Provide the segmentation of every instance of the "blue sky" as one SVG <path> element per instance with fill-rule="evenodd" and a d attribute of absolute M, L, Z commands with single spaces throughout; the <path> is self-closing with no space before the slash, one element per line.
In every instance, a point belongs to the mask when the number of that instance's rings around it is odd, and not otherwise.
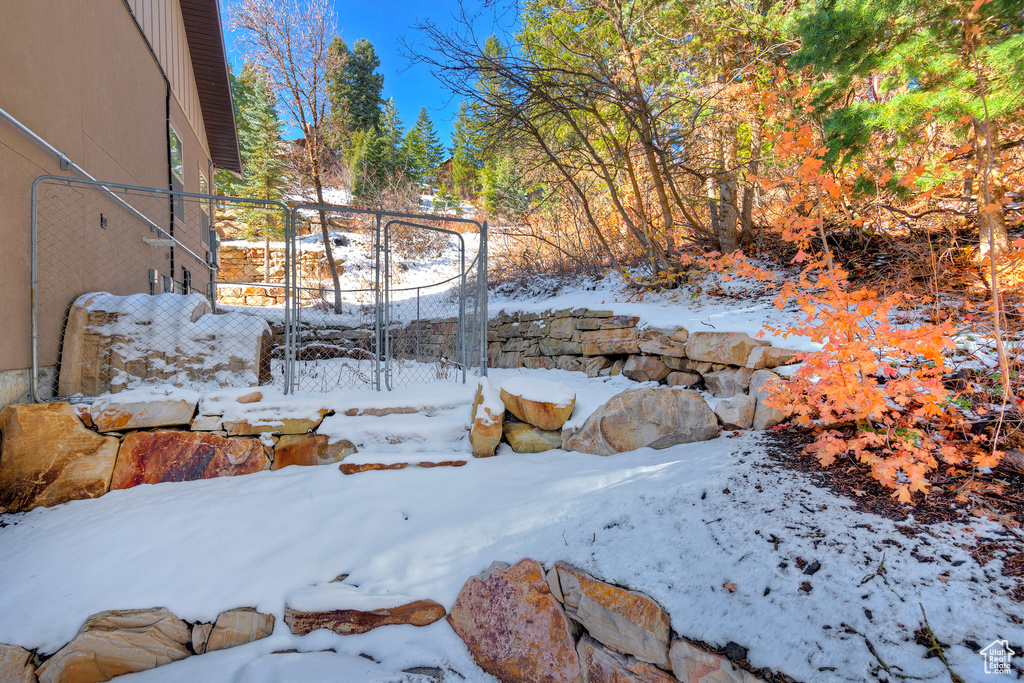
<path fill-rule="evenodd" d="M 373 44 L 381 63 L 379 70 L 385 77 L 383 99 L 394 98 L 406 129 L 415 122 L 421 107 L 425 107 L 443 144 L 449 146 L 453 119 L 459 104 L 433 77 L 427 67 L 420 65 L 413 66 L 400 53 L 399 39 L 403 36 L 410 42 L 418 42 L 420 36 L 411 26 L 428 18 L 440 26 L 450 26 L 454 24 L 452 17 L 459 9 L 458 0 L 349 0 L 334 0 L 338 29 L 346 43 L 350 46 L 358 39 L 365 38 Z M 242 53 L 233 46 L 234 39 L 230 31 L 225 31 L 229 58 L 235 69 L 242 62 Z M 481 39 L 492 32 L 490 14 L 478 21 L 477 30 L 481 32 Z M 466 0 L 467 8 L 480 7 L 483 3 Z M 222 11 L 226 13 L 230 0 L 221 0 Z"/>

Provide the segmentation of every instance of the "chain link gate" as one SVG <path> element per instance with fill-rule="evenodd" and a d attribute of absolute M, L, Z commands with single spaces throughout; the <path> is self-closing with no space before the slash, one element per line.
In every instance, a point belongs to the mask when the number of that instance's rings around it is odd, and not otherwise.
<path fill-rule="evenodd" d="M 189 389 L 275 385 L 287 392 L 356 387 L 381 389 L 415 383 L 465 380 L 470 368 L 486 374 L 486 223 L 448 216 L 398 214 L 336 206 L 301 205 L 291 208 L 280 202 L 182 192 L 55 176 L 40 176 L 32 187 L 32 393 L 35 401 L 56 398 L 75 400 L 140 387 L 168 385 Z M 257 224 L 277 240 L 219 240 L 213 226 Z M 331 268 L 319 222 L 327 225 L 331 255 L 339 257 Z M 479 230 L 460 235 L 454 225 Z"/>
<path fill-rule="evenodd" d="M 288 332 L 289 382 L 294 391 L 326 391 L 343 387 L 365 387 L 380 390 L 411 384 L 445 381 L 466 382 L 466 369 L 475 368 L 486 375 L 486 293 L 479 290 L 486 277 L 486 223 L 450 216 L 391 212 L 326 205 L 305 204 L 293 207 L 295 268 L 292 325 Z M 312 244 L 315 251 L 323 248 L 325 224 L 336 270 L 359 287 L 334 287 L 334 273 L 305 274 L 301 272 L 302 252 Z M 476 252 L 468 264 L 466 238 L 451 226 L 476 227 Z"/>

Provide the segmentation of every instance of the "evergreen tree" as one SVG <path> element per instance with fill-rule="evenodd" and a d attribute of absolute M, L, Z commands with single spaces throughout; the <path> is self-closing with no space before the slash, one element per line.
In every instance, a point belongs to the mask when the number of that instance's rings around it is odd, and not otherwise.
<path fill-rule="evenodd" d="M 266 71 L 246 62 L 237 78 L 233 73 L 229 74 L 235 108 L 235 116 L 244 173 L 241 178 L 226 172 L 218 172 L 217 181 L 222 193 L 240 197 L 275 201 L 281 199 L 286 182 L 285 171 L 286 165 L 279 152 L 281 123 L 277 110 L 277 101 Z M 267 210 L 263 205 L 239 204 L 237 211 L 239 220 L 246 224 L 246 237 L 250 239 L 261 237 L 265 240 L 265 263 L 269 263 L 269 241 L 283 239 L 285 227 L 282 211 L 275 209 Z M 264 280 L 269 282 L 269 268 L 264 273 Z"/>
<path fill-rule="evenodd" d="M 421 109 L 417 121 L 407 134 L 403 144 L 410 175 L 422 182 L 431 181 L 435 176 L 436 167 L 444 160 L 444 149 L 440 142 L 425 107 Z"/>
<path fill-rule="evenodd" d="M 480 134 L 465 102 L 462 102 L 455 118 L 450 148 L 452 159 L 451 184 L 454 191 L 463 197 L 469 198 L 476 195 L 478 186 L 478 176 L 481 166 L 481 152 L 479 142 Z"/>
<path fill-rule="evenodd" d="M 379 172 L 390 174 L 405 173 L 408 167 L 408 162 L 403 151 L 403 143 L 404 127 L 393 98 L 384 103 L 379 129 L 380 147 L 379 157 L 375 164 Z"/>
<path fill-rule="evenodd" d="M 384 76 L 377 72 L 380 62 L 371 43 L 364 39 L 357 40 L 351 50 L 341 38 L 335 38 L 330 47 L 341 66 L 332 72 L 329 92 L 333 116 L 350 134 L 381 126 L 381 111 Z"/>
<path fill-rule="evenodd" d="M 978 3 L 965 15 L 963 3 L 952 0 L 819 0 L 798 16 L 793 27 L 802 44 L 791 63 L 798 68 L 809 67 L 814 75 L 816 100 L 830 144 L 829 162 L 841 164 L 862 155 L 877 139 L 874 135 L 884 132 L 892 142 L 884 163 L 891 168 L 905 146 L 920 138 L 924 128 L 938 124 L 960 132 L 961 139 L 972 143 L 980 168 L 987 149 L 992 151 L 995 169 L 1001 164 L 999 130 L 1008 123 L 1019 121 L 1024 94 L 1024 20 L 1019 0 L 994 0 Z M 995 212 L 983 208 L 999 201 L 1006 188 L 996 186 L 978 194 L 979 223 L 995 223 L 982 226 L 982 251 L 987 251 L 988 228 L 992 229 L 995 250 L 1003 251 L 1008 247 L 1002 208 Z M 965 22 L 970 26 L 965 38 Z"/>

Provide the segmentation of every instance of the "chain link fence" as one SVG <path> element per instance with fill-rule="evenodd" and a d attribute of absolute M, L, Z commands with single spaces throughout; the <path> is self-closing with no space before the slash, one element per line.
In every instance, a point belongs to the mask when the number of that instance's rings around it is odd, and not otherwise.
<path fill-rule="evenodd" d="M 287 392 L 357 387 L 381 389 L 426 382 L 466 382 L 467 372 L 486 372 L 486 225 L 460 218 L 379 212 L 335 206 L 288 206 L 279 202 L 188 193 L 43 175 L 34 183 L 32 213 L 32 337 L 34 398 L 81 399 L 141 387 L 167 385 L 189 389 L 275 385 Z"/>

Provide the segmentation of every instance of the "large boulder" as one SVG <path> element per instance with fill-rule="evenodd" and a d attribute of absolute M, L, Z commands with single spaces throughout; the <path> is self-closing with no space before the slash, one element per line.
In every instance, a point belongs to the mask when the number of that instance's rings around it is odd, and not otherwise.
<path fill-rule="evenodd" d="M 35 668 L 32 663 L 32 653 L 20 647 L 0 644 L 0 681 L 7 683 L 37 683 Z"/>
<path fill-rule="evenodd" d="M 531 424 L 545 431 L 560 430 L 571 415 L 575 404 L 575 394 L 570 387 L 564 384 L 532 377 L 516 377 L 504 381 L 501 388 L 500 397 L 506 409 L 521 421 Z"/>
<path fill-rule="evenodd" d="M 536 453 L 561 448 L 561 430 L 546 431 L 524 422 L 506 422 L 503 427 L 504 435 L 513 450 L 518 453 Z"/>
<path fill-rule="evenodd" d="M 505 406 L 499 393 L 494 390 L 487 378 L 481 378 L 473 404 L 471 420 L 470 439 L 473 455 L 477 457 L 486 457 L 493 456 L 501 440 L 502 434 L 502 424 L 505 414 Z"/>
<path fill-rule="evenodd" d="M 143 484 L 183 481 L 247 474 L 268 469 L 271 463 L 260 441 L 255 439 L 226 438 L 209 433 L 167 430 L 159 430 L 151 432 L 132 432 L 124 438 L 111 481 L 110 489 L 121 489 Z"/>
<path fill-rule="evenodd" d="M 192 639 L 188 625 L 165 608 L 139 610 L 107 611 L 90 616 L 72 641 L 59 650 L 38 669 L 39 683 L 99 683 L 124 674 L 143 671 L 186 658 L 191 654 L 186 645 Z"/>
<path fill-rule="evenodd" d="M 745 366 L 754 370 L 761 369 L 769 369 L 791 364 L 796 362 L 800 356 L 801 352 L 791 349 L 768 346 L 762 346 L 752 350 Z"/>
<path fill-rule="evenodd" d="M 319 629 L 327 629 L 343 635 L 363 633 L 382 626 L 395 625 L 411 625 L 421 627 L 436 622 L 446 615 L 445 607 L 432 600 L 418 600 L 395 606 L 385 606 L 377 608 L 343 609 L 320 611 L 302 611 L 286 605 L 284 620 L 294 635 L 304 635 Z"/>
<path fill-rule="evenodd" d="M 670 373 L 670 369 L 659 356 L 637 355 L 630 355 L 622 369 L 622 374 L 634 381 L 643 382 L 651 381 L 658 382 L 665 378 Z"/>
<path fill-rule="evenodd" d="M 744 393 L 749 385 L 750 378 L 754 371 L 743 367 L 725 369 L 708 373 L 703 375 L 707 391 L 717 398 L 729 398 Z"/>
<path fill-rule="evenodd" d="M 342 440 L 331 443 L 328 436 L 315 434 L 282 435 L 274 447 L 274 460 L 271 469 L 277 470 L 290 465 L 311 466 L 331 464 L 342 460 L 347 456 L 357 452 L 356 448 L 350 441 Z"/>
<path fill-rule="evenodd" d="M 222 427 L 229 436 L 252 436 L 266 433 L 286 435 L 293 434 L 304 434 L 316 429 L 329 411 L 325 409 L 319 409 L 317 417 L 291 418 L 293 417 L 279 418 L 228 420 L 223 421 Z"/>
<path fill-rule="evenodd" d="M 586 356 L 609 355 L 640 353 L 639 340 L 639 332 L 634 328 L 619 328 L 615 329 L 603 329 L 581 332 L 582 354 Z"/>
<path fill-rule="evenodd" d="M 732 332 L 695 332 L 689 336 L 686 346 L 686 355 L 690 360 L 737 366 L 745 366 L 752 350 L 757 347 L 769 345 L 767 342 L 753 339 L 744 333 Z"/>
<path fill-rule="evenodd" d="M 715 406 L 714 412 L 726 429 L 747 429 L 751 427 L 753 420 L 756 404 L 756 397 L 744 394 L 740 394 L 730 399 L 721 401 Z"/>
<path fill-rule="evenodd" d="M 778 375 L 768 370 L 755 370 L 750 379 L 749 394 L 757 399 L 752 426 L 756 430 L 768 429 L 782 422 L 787 415 L 784 411 L 766 404 L 766 401 L 772 393 L 774 384 L 783 380 Z"/>
<path fill-rule="evenodd" d="M 678 680 L 693 683 L 757 683 L 761 679 L 746 671 L 735 666 L 727 659 L 699 648 L 681 639 L 672 641 L 670 649 L 670 658 L 673 673 Z"/>
<path fill-rule="evenodd" d="M 678 444 L 707 440 L 715 437 L 719 430 L 717 418 L 699 393 L 693 391 L 659 387 L 631 389 L 616 395 L 589 417 L 584 424 L 566 443 L 567 449 L 601 455 L 606 455 L 633 450 L 644 447 L 663 448 Z"/>
<path fill-rule="evenodd" d="M 3 438 L 0 453 L 0 508 L 13 512 L 26 510 L 39 506 L 52 506 L 75 499 L 99 497 L 108 491 L 118 451 L 118 439 L 99 435 L 85 427 L 73 407 L 66 403 L 58 402 L 45 404 L 24 404 L 7 406 L 0 413 L 0 432 Z"/>
<path fill-rule="evenodd" d="M 170 397 L 163 399 L 119 400 L 115 398 L 99 398 L 92 404 L 91 417 L 93 423 L 100 432 L 136 430 L 157 427 L 177 426 L 190 424 L 195 413 L 197 400 Z"/>
<path fill-rule="evenodd" d="M 559 683 L 582 682 L 579 659 L 575 649 L 574 630 L 562 606 L 550 590 L 542 566 L 533 559 L 523 559 L 511 568 L 502 563 L 494 563 L 484 574 L 468 579 L 446 619 L 465 643 L 479 666 L 505 683 Z"/>
<path fill-rule="evenodd" d="M 641 330 L 639 345 L 641 351 L 646 354 L 659 355 L 674 357 L 686 357 L 686 343 L 690 333 L 684 328 L 678 327 L 676 328 L 649 328 Z"/>
<path fill-rule="evenodd" d="M 585 633 L 578 643 L 577 650 L 585 683 L 677 683 L 677 679 L 672 675 L 648 663 L 639 661 L 633 657 L 619 653 L 604 647 Z"/>
<path fill-rule="evenodd" d="M 592 637 L 607 646 L 646 662 L 669 670 L 669 641 L 671 634 L 670 616 L 651 598 L 641 593 L 620 588 L 596 579 L 585 572 L 559 561 L 556 565 L 559 586 L 566 612 L 569 617 L 579 622 Z"/>
<path fill-rule="evenodd" d="M 268 637 L 273 631 L 275 619 L 273 615 L 261 613 L 252 608 L 239 608 L 222 612 L 217 617 L 203 646 L 204 652 L 211 652 L 244 644 Z"/>

